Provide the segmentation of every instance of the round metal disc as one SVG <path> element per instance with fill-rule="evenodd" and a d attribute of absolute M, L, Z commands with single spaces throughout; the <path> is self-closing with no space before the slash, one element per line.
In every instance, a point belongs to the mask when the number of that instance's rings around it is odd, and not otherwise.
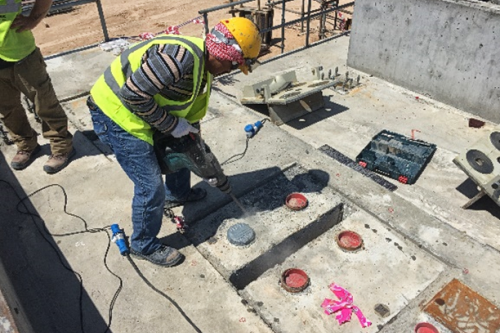
<path fill-rule="evenodd" d="M 481 173 L 486 174 L 493 172 L 494 168 L 491 160 L 482 152 L 478 150 L 472 149 L 468 151 L 467 150 L 466 157 L 468 162 L 471 167 L 475 170 Z"/>
<path fill-rule="evenodd" d="M 498 150 L 500 150 L 500 132 L 492 132 L 490 135 L 490 140 L 493 146 Z"/>
<path fill-rule="evenodd" d="M 255 233 L 253 229 L 249 225 L 242 223 L 237 223 L 229 228 L 227 232 L 227 237 L 230 243 L 234 245 L 240 246 L 244 246 L 250 244 L 255 238 Z"/>

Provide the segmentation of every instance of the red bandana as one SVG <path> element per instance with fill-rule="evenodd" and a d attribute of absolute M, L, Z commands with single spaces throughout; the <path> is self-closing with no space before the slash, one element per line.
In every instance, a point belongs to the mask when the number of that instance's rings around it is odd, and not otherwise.
<path fill-rule="evenodd" d="M 244 64 L 244 60 L 241 49 L 240 50 L 238 46 L 225 44 L 224 42 L 219 40 L 214 34 L 208 33 L 206 36 L 206 47 L 208 52 L 220 60 L 224 60 L 235 61 L 240 65 Z M 225 25 L 221 23 L 219 23 L 213 28 L 222 33 L 226 38 L 230 39 L 234 39 L 233 35 L 229 31 Z"/>

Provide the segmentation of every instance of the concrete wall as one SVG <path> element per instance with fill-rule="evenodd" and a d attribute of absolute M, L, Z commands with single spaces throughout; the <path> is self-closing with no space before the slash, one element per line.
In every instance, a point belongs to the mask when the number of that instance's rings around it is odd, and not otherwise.
<path fill-rule="evenodd" d="M 384 79 L 398 85 L 500 124 L 500 6 L 492 3 L 476 1 L 456 0 L 356 0 L 348 56 L 348 66 Z"/>

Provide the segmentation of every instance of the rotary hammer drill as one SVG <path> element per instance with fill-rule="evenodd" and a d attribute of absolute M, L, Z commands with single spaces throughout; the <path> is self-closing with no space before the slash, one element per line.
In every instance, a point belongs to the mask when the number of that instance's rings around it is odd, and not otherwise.
<path fill-rule="evenodd" d="M 200 133 L 191 133 L 180 138 L 174 138 L 170 136 L 163 136 L 157 135 L 154 137 L 155 143 L 155 151 L 163 173 L 166 174 L 175 172 L 183 168 L 187 168 L 195 174 L 209 183 L 210 186 L 216 187 L 224 193 L 231 194 L 232 189 L 228 178 L 224 173 L 217 159 L 208 146 L 201 137 Z"/>

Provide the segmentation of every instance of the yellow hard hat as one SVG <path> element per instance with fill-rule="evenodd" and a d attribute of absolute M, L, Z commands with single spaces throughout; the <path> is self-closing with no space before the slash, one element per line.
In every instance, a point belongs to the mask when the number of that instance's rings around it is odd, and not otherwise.
<path fill-rule="evenodd" d="M 239 69 L 245 74 L 252 71 L 252 65 L 254 65 L 261 49 L 261 36 L 258 27 L 249 19 L 242 17 L 234 17 L 232 18 L 224 19 L 220 21 L 229 31 L 231 33 L 241 49 L 245 60 L 244 64 L 239 66 Z"/>

